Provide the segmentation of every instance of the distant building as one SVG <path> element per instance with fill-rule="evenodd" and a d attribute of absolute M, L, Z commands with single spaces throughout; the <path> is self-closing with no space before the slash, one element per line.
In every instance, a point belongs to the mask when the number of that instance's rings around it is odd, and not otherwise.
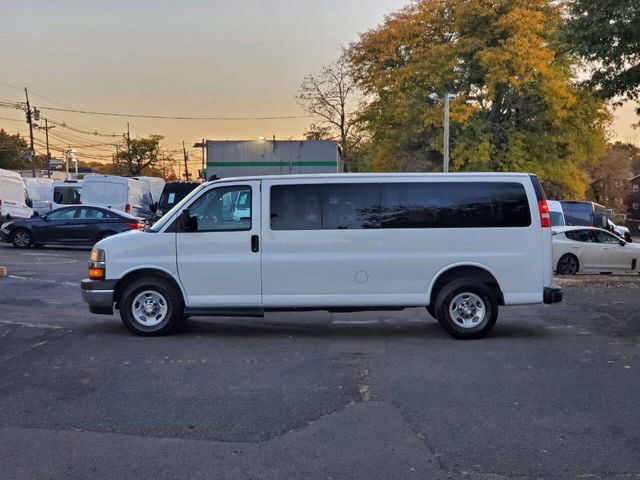
<path fill-rule="evenodd" d="M 626 200 L 627 224 L 631 231 L 633 236 L 640 236 L 640 175 L 637 175 L 628 181 L 628 192 Z"/>
<path fill-rule="evenodd" d="M 342 165 L 337 142 L 331 141 L 301 140 L 260 140 L 249 141 L 206 141 L 207 161 L 207 173 L 206 178 L 210 179 L 215 176 L 219 178 L 242 176 L 296 174 L 323 173 L 337 173 L 342 172 Z"/>
<path fill-rule="evenodd" d="M 611 208 L 618 214 L 626 214 L 626 196 L 629 186 L 629 179 L 620 177 L 621 178 L 609 178 L 598 180 L 591 185 L 591 191 L 596 202 Z"/>

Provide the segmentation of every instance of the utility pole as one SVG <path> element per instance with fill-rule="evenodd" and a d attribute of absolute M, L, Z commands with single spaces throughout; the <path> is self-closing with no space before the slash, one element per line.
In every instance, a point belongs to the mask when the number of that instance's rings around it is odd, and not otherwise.
<path fill-rule="evenodd" d="M 35 151 L 34 146 L 33 125 L 32 114 L 28 96 L 28 92 L 25 86 L 26 103 L 27 109 L 27 122 L 29 126 L 30 138 L 30 146 L 32 166 L 32 175 L 35 179 L 36 174 L 35 171 Z"/>
<path fill-rule="evenodd" d="M 45 126 L 43 127 L 38 127 L 38 129 L 43 130 L 45 131 L 46 145 L 47 168 L 47 177 L 51 179 L 51 169 L 50 165 L 51 157 L 49 145 L 48 131 L 53 128 L 55 128 L 54 124 L 53 126 L 48 126 L 48 120 L 49 119 L 45 118 Z"/>
<path fill-rule="evenodd" d="M 205 140 L 203 137 L 202 142 L 202 171 L 201 176 L 203 180 L 206 180 L 206 169 L 205 150 Z"/>
<path fill-rule="evenodd" d="M 183 153 L 184 159 L 185 173 L 185 177 L 187 181 L 189 180 L 188 165 L 188 155 L 185 147 L 185 143 L 183 140 Z"/>

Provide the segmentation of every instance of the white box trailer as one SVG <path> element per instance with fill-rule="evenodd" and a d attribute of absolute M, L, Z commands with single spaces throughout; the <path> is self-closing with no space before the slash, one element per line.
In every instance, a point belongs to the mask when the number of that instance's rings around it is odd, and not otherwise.
<path fill-rule="evenodd" d="M 333 141 L 295 140 L 215 141 L 208 140 L 206 144 L 207 154 L 207 179 L 260 175 L 304 174 L 329 173 L 342 173 L 342 168 L 340 155 L 337 143 Z"/>

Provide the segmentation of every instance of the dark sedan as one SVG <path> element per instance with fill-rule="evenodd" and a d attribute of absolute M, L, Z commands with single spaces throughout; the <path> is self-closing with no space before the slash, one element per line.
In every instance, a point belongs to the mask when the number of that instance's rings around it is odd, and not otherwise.
<path fill-rule="evenodd" d="M 11 243 L 18 248 L 25 248 L 47 244 L 70 245 L 93 245 L 98 241 L 111 235 L 134 229 L 141 229 L 145 227 L 143 220 L 125 213 L 101 207 L 87 206 L 78 205 L 56 209 L 41 216 L 4 223 L 0 228 L 0 239 L 5 242 Z"/>

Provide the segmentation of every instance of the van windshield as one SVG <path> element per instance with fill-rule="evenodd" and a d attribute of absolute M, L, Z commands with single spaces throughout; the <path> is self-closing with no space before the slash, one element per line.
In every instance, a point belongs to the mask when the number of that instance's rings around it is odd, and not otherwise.
<path fill-rule="evenodd" d="M 212 183 L 204 183 L 196 188 L 178 203 L 172 207 L 171 211 L 177 210 L 181 210 L 184 205 L 188 203 L 196 196 L 206 187 L 210 186 Z M 156 232 L 159 231 L 167 224 L 174 219 L 174 215 L 170 214 L 165 214 L 162 218 L 152 225 L 152 227 L 148 230 Z"/>

